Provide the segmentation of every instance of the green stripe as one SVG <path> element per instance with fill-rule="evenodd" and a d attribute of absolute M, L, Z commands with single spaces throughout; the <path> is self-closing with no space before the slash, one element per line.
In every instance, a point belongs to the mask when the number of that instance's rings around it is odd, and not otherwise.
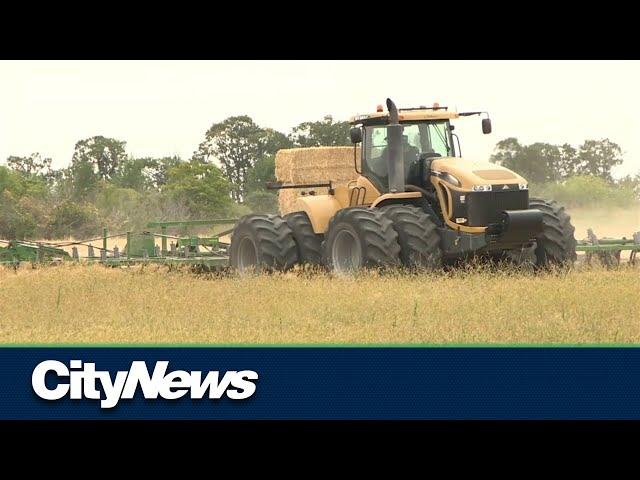
<path fill-rule="evenodd" d="M 107 344 L 77 343 L 7 343 L 0 344 L 0 348 L 640 348 L 640 344 L 624 343 L 619 344 L 611 343 L 596 343 L 570 344 L 547 343 L 533 344 L 529 343 L 507 344 L 461 344 L 457 343 L 448 344 L 444 343 L 436 344 L 423 343 L 409 344 L 375 343 L 352 344 L 346 343 L 319 343 L 315 344 L 289 343 L 250 344 L 236 343 L 207 344 L 199 343 L 121 343 Z"/>

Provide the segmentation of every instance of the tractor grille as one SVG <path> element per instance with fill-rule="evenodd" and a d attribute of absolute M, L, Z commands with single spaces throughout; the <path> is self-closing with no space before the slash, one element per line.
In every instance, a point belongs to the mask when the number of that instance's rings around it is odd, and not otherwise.
<path fill-rule="evenodd" d="M 491 223 L 495 223 L 500 221 L 502 212 L 506 210 L 519 210 L 528 209 L 528 190 L 506 191 L 474 192 L 467 194 L 468 199 L 467 203 L 468 207 L 468 226 L 485 226 Z"/>

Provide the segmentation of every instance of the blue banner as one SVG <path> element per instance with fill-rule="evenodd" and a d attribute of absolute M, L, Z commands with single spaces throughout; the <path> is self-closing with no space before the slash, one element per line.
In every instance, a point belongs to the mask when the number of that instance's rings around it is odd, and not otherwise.
<path fill-rule="evenodd" d="M 0 419 L 640 419 L 640 348 L 443 348 L 267 347 L 140 348 L 118 347 L 77 348 L 40 348 L 0 347 Z"/>

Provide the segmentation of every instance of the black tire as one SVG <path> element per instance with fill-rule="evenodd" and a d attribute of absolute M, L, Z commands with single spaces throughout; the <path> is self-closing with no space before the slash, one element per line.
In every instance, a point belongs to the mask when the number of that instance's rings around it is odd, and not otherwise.
<path fill-rule="evenodd" d="M 283 271 L 292 267 L 298 260 L 297 250 L 292 231 L 282 217 L 274 215 L 251 214 L 241 218 L 233 231 L 230 248 L 230 263 L 233 268 L 241 273 L 265 271 Z"/>
<path fill-rule="evenodd" d="M 284 218 L 287 224 L 292 231 L 297 248 L 299 262 L 304 264 L 317 265 L 322 265 L 322 260 L 321 247 L 323 235 L 314 233 L 311 222 L 306 212 L 299 211 L 285 215 Z"/>
<path fill-rule="evenodd" d="M 391 205 L 381 208 L 381 212 L 392 221 L 394 230 L 398 233 L 398 242 L 401 248 L 400 256 L 403 266 L 412 269 L 436 269 L 442 265 L 442 251 L 440 245 L 440 237 L 436 225 L 426 212 L 416 206 L 406 205 Z"/>
<path fill-rule="evenodd" d="M 324 241 L 322 242 L 323 262 L 328 269 L 340 273 L 350 273 L 369 268 L 377 268 L 396 267 L 400 266 L 398 236 L 392 225 L 392 221 L 386 217 L 377 209 L 355 207 L 341 210 L 331 219 Z M 352 253 L 357 251 L 357 255 Z"/>
<path fill-rule="evenodd" d="M 529 203 L 529 208 L 541 210 L 543 217 L 543 228 L 536 238 L 536 244 L 534 252 L 535 256 L 535 262 L 537 266 L 550 266 L 554 265 L 563 266 L 571 266 L 577 258 L 576 249 L 576 240 L 574 236 L 575 229 L 571 223 L 570 217 L 562 206 L 555 201 L 548 201 L 538 198 L 530 198 Z"/>

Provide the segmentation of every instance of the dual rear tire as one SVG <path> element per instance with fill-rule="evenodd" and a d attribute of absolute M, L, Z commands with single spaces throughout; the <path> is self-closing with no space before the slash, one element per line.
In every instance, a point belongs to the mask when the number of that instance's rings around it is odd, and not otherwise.
<path fill-rule="evenodd" d="M 398 235 L 393 226 L 393 222 L 376 209 L 355 207 L 341 210 L 331 219 L 322 247 L 323 264 L 330 270 L 340 274 L 351 273 L 364 269 L 396 267 L 400 264 L 400 247 L 398 243 Z"/>
<path fill-rule="evenodd" d="M 266 215 L 252 214 L 241 218 L 234 230 L 230 247 L 230 265 L 241 274 L 288 270 L 298 262 L 298 252 L 292 231 L 285 220 L 277 215 Z"/>
<path fill-rule="evenodd" d="M 285 215 L 284 219 L 291 230 L 297 247 L 298 257 L 299 263 L 314 266 L 322 266 L 321 246 L 323 235 L 315 233 L 308 215 L 303 210 Z"/>
<path fill-rule="evenodd" d="M 390 205 L 379 209 L 361 208 L 348 208 L 337 213 L 330 222 L 327 234 L 322 245 L 324 264 L 332 271 L 339 273 L 349 273 L 368 268 L 382 269 L 401 266 L 410 270 L 426 270 L 438 268 L 442 263 L 442 254 L 437 226 L 422 209 L 409 205 Z"/>
<path fill-rule="evenodd" d="M 400 246 L 400 261 L 405 268 L 418 270 L 425 269 L 438 269 L 442 264 L 442 252 L 440 244 L 440 237 L 435 223 L 425 211 L 415 206 L 407 205 L 390 205 L 381 209 L 382 214 L 391 220 L 394 228 L 398 235 L 398 242 Z"/>
<path fill-rule="evenodd" d="M 288 270 L 298 263 L 305 264 L 318 265 L 322 263 L 320 252 L 321 248 L 322 235 L 318 235 L 314 232 L 306 212 L 295 212 L 285 216 L 252 214 L 241 218 L 233 232 L 229 253 L 231 267 L 242 274 L 252 273 L 282 271 Z"/>
<path fill-rule="evenodd" d="M 242 218 L 234 230 L 230 250 L 231 266 L 241 273 L 287 270 L 297 263 L 325 267 L 331 271 L 341 274 L 353 273 L 365 269 L 384 269 L 402 266 L 409 269 L 430 269 L 440 267 L 442 260 L 442 252 L 436 226 L 425 212 L 417 207 L 404 205 L 394 205 L 377 209 L 354 207 L 341 210 L 331 219 L 326 235 L 315 234 L 306 212 L 295 212 L 282 217 L 275 215 L 249 215 Z"/>

